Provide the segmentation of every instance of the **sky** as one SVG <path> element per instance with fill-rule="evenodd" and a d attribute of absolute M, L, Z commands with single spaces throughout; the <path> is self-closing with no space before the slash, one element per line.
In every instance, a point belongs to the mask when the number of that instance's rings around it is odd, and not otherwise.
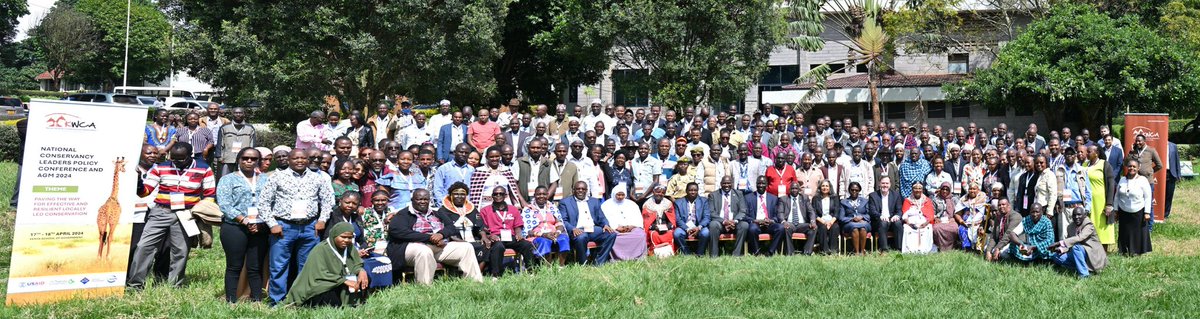
<path fill-rule="evenodd" d="M 58 0 L 27 0 L 29 14 L 19 18 L 19 24 L 17 28 L 18 33 L 17 34 L 15 40 L 19 41 L 25 39 L 27 31 L 36 25 L 41 18 L 54 4 Z"/>

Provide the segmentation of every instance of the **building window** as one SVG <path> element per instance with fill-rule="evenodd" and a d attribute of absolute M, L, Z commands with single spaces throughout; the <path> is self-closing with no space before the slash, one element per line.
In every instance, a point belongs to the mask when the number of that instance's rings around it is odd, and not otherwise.
<path fill-rule="evenodd" d="M 568 100 L 563 104 L 572 104 L 577 105 L 580 103 L 579 98 L 579 91 L 581 90 L 581 86 L 577 84 L 573 85 L 568 85 Z"/>
<path fill-rule="evenodd" d="M 613 105 L 624 105 L 628 107 L 649 107 L 649 97 L 652 91 L 648 82 L 648 70 L 642 69 L 620 69 L 612 71 L 611 80 L 613 84 Z"/>
<path fill-rule="evenodd" d="M 884 108 L 886 111 L 886 120 L 889 121 L 898 120 L 902 120 L 906 119 L 906 105 L 903 103 L 885 103 Z"/>
<path fill-rule="evenodd" d="M 948 59 L 948 72 L 954 74 L 964 74 L 969 72 L 969 55 L 966 53 L 955 53 L 953 54 L 949 54 Z"/>
<path fill-rule="evenodd" d="M 842 63 L 830 63 L 828 64 L 830 72 L 835 74 L 838 73 L 850 73 L 853 68 L 846 68 L 846 65 Z M 823 64 L 810 64 L 809 66 L 810 70 L 821 66 Z"/>
<path fill-rule="evenodd" d="M 1033 107 L 1028 105 L 1019 105 L 1014 107 L 1015 115 L 1016 116 L 1032 116 L 1034 112 Z"/>
<path fill-rule="evenodd" d="M 970 104 L 964 103 L 954 103 L 951 108 L 951 113 L 952 117 L 957 118 L 970 117 Z"/>
<path fill-rule="evenodd" d="M 946 114 L 946 106 L 945 102 L 930 102 L 926 104 L 927 119 L 944 119 Z"/>
<path fill-rule="evenodd" d="M 786 86 L 794 83 L 799 76 L 799 65 L 780 65 L 778 66 L 770 66 L 766 72 L 759 78 L 759 86 Z"/>
<path fill-rule="evenodd" d="M 1000 107 L 990 106 L 992 107 L 988 107 L 988 116 L 991 117 L 1002 117 L 1006 116 L 1006 111 L 1008 110 L 1004 107 Z"/>
<path fill-rule="evenodd" d="M 862 73 L 864 74 L 869 73 L 869 67 L 867 63 L 863 63 L 861 64 L 857 64 L 855 68 L 857 73 Z"/>

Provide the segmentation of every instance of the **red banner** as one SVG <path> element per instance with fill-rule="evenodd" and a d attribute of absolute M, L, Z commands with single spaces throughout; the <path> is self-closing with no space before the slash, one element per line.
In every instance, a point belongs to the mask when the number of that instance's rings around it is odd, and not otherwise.
<path fill-rule="evenodd" d="M 1128 151 L 1133 149 L 1133 143 L 1137 135 L 1144 135 L 1146 140 L 1146 146 L 1153 149 L 1159 154 L 1162 161 L 1163 168 L 1153 174 L 1153 208 L 1155 220 L 1161 222 L 1164 218 L 1164 209 L 1166 186 L 1166 175 L 1169 123 L 1169 115 L 1161 113 L 1130 113 L 1125 115 L 1125 122 L 1123 138 L 1124 150 Z M 1143 166 L 1154 164 L 1149 162 L 1138 163 Z"/>

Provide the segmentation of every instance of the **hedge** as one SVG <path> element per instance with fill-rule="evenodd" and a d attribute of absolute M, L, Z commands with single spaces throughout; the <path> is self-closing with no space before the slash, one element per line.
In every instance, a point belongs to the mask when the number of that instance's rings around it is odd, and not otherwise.
<path fill-rule="evenodd" d="M 7 125 L 0 125 L 0 162 L 16 162 L 21 153 L 19 146 L 20 140 L 15 126 Z"/>

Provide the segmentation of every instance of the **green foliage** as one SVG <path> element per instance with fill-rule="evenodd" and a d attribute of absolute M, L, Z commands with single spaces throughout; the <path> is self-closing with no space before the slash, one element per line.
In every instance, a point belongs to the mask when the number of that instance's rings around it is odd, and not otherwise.
<path fill-rule="evenodd" d="M 503 54 L 494 66 L 497 85 L 496 103 L 502 103 L 520 94 L 526 101 L 553 105 L 552 101 L 559 101 L 563 91 L 576 89 L 575 85 L 598 83 L 609 66 L 614 31 L 601 21 L 592 18 L 594 14 L 604 9 L 604 1 L 551 0 L 547 1 L 513 1 L 509 4 L 501 43 Z"/>
<path fill-rule="evenodd" d="M 167 1 L 162 4 L 185 23 L 180 51 L 191 74 L 225 89 L 234 105 L 258 101 L 270 109 L 270 123 L 291 123 L 300 121 L 308 111 L 318 107 L 325 96 L 333 96 L 356 110 L 397 95 L 404 95 L 423 103 L 453 96 L 458 104 L 471 104 L 486 101 L 494 94 L 496 87 L 492 66 L 502 52 L 498 44 L 509 0 L 457 1 L 442 2 L 422 1 L 365 2 L 357 1 L 244 1 L 233 3 L 215 0 Z"/>
<path fill-rule="evenodd" d="M 291 147 L 295 145 L 295 137 L 294 130 L 271 129 L 269 130 L 256 130 L 256 138 L 255 145 L 270 148 L 281 145 Z"/>
<path fill-rule="evenodd" d="M 0 88 L 7 89 L 37 89 L 38 87 L 35 77 L 45 70 L 45 65 L 42 63 L 36 46 L 31 39 L 28 38 L 22 41 L 0 45 Z"/>
<path fill-rule="evenodd" d="M 21 156 L 22 150 L 19 149 L 20 141 L 16 126 L 10 125 L 0 125 L 0 162 L 16 162 L 19 156 Z M 7 201 L 8 198 L 4 198 L 0 201 Z"/>
<path fill-rule="evenodd" d="M 780 0 L 705 0 L 685 2 L 642 0 L 631 0 L 611 4 L 606 11 L 596 18 L 609 20 L 617 31 L 615 59 L 619 69 L 649 69 L 648 81 L 658 87 L 652 94 L 655 103 L 675 108 L 697 106 L 710 101 L 737 100 L 767 67 L 766 60 L 773 47 L 782 40 L 788 26 L 779 8 Z"/>
<path fill-rule="evenodd" d="M 823 17 L 820 11 L 822 4 L 826 1 L 820 0 L 800 0 L 798 1 L 792 1 L 786 10 L 788 19 L 787 26 L 788 37 L 783 42 L 791 48 L 811 52 L 819 51 L 824 47 L 825 41 L 820 35 L 824 30 Z"/>
<path fill-rule="evenodd" d="M 97 32 L 99 45 L 93 50 L 79 52 L 84 57 L 67 77 L 83 82 L 99 82 L 108 87 L 120 84 L 124 71 L 124 60 L 126 45 L 126 4 L 118 1 L 102 0 L 80 0 L 73 8 L 86 15 Z M 167 21 L 164 14 L 154 5 L 144 1 L 133 1 L 130 9 L 128 47 L 128 78 L 131 84 L 143 81 L 157 81 L 167 76 L 171 65 L 169 51 L 172 27 Z"/>
<path fill-rule="evenodd" d="M 28 8 L 28 3 L 24 0 L 0 0 L 0 45 L 5 45 L 9 43 L 16 34 L 19 18 L 29 13 Z"/>
<path fill-rule="evenodd" d="M 1161 29 L 1165 31 L 1168 35 L 1185 43 L 1194 50 L 1200 50 L 1200 0 L 1174 0 L 1165 5 L 1161 12 L 1163 13 L 1159 21 Z"/>
<path fill-rule="evenodd" d="M 888 34 L 899 35 L 897 42 L 901 48 L 910 53 L 943 53 L 952 48 L 958 47 L 956 36 L 963 37 L 963 19 L 957 8 L 963 0 L 926 0 L 908 2 L 895 11 L 886 11 L 883 15 L 883 27 Z"/>
<path fill-rule="evenodd" d="M 1169 112 L 1176 117 L 1189 117 L 1196 114 L 1200 97 L 1200 64 L 1196 53 L 1162 37 L 1153 30 L 1141 25 L 1133 15 L 1115 19 L 1088 6 L 1070 5 L 1055 7 L 1047 18 L 1033 22 L 1023 34 L 1005 46 L 991 67 L 980 71 L 972 78 L 946 88 L 952 100 L 978 101 L 993 107 L 1031 106 L 1045 114 L 1052 127 L 1062 126 L 1062 108 L 1072 106 L 1081 108 L 1086 116 L 1082 119 L 1086 127 L 1099 122 L 1107 112 L 1118 114 L 1128 108 L 1135 112 Z"/>

